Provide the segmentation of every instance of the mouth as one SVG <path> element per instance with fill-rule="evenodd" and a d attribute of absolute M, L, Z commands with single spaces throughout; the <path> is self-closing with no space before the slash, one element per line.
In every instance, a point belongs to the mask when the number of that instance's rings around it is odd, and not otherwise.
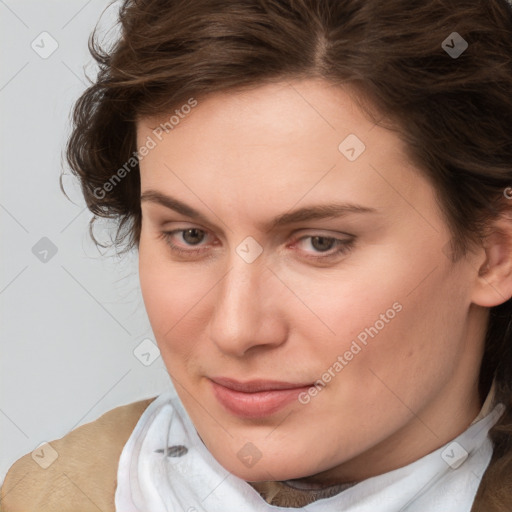
<path fill-rule="evenodd" d="M 255 380 L 242 382 L 227 378 L 209 378 L 213 393 L 219 403 L 230 413 L 243 418 L 259 418 L 272 415 L 297 399 L 299 394 L 311 387 L 313 383 L 296 383 L 267 380 Z"/>

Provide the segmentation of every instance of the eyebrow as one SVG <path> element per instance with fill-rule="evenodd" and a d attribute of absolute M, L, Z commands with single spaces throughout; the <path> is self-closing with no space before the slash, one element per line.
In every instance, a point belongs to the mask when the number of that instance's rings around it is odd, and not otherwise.
<path fill-rule="evenodd" d="M 336 218 L 351 214 L 372 213 L 378 213 L 376 209 L 352 203 L 331 203 L 300 208 L 292 211 L 287 212 L 276 217 L 264 225 L 265 229 L 270 230 L 298 222 L 331 218 Z M 198 211 L 173 197 L 164 194 L 155 190 L 150 189 L 141 194 L 141 202 L 150 202 L 158 204 L 206 224 L 210 224 L 209 220 Z"/>

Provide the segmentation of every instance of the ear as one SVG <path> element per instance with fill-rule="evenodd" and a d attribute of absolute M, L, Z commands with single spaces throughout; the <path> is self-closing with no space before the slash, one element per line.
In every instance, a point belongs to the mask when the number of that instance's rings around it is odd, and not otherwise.
<path fill-rule="evenodd" d="M 472 302 L 483 307 L 493 307 L 501 304 L 512 298 L 512 216 L 510 210 L 491 223 L 489 233 L 483 241 L 483 248 L 485 252 L 485 260 L 478 269 L 478 273 L 472 293 Z"/>

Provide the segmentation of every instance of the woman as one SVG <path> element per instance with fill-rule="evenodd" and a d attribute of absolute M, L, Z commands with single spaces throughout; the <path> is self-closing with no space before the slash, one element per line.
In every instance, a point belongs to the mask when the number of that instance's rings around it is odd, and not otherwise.
<path fill-rule="evenodd" d="M 43 471 L 28 454 L 12 467 L 2 487 L 3 510 L 250 511 L 301 508 L 306 510 L 491 512 L 512 510 L 512 140 L 512 10 L 505 0 L 470 0 L 463 3 L 434 0 L 175 0 L 125 0 L 120 12 L 122 35 L 109 52 L 90 47 L 101 68 L 95 83 L 77 101 L 67 156 L 93 214 L 119 218 L 117 244 L 138 249 L 140 280 L 146 311 L 177 394 L 168 393 L 119 408 L 49 444 L 60 457 Z"/>

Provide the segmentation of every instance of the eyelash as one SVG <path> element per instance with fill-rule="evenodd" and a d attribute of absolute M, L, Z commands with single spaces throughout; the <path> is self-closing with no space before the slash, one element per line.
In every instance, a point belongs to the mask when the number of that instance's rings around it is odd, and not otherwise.
<path fill-rule="evenodd" d="M 355 237 L 345 240 L 334 237 L 331 237 L 319 235 L 307 235 L 301 237 L 295 238 L 292 243 L 296 243 L 305 239 L 319 237 L 335 241 L 336 250 L 327 254 L 327 250 L 322 256 L 305 256 L 306 259 L 321 261 L 328 261 L 345 254 L 351 251 L 355 241 Z M 196 256 L 206 251 L 208 249 L 190 250 L 182 249 L 171 241 L 172 236 L 178 233 L 182 233 L 191 229 L 196 229 L 206 234 L 207 232 L 198 228 L 184 228 L 160 233 L 160 238 L 164 239 L 165 243 L 170 247 L 172 251 L 182 256 L 188 257 L 192 255 Z"/>

